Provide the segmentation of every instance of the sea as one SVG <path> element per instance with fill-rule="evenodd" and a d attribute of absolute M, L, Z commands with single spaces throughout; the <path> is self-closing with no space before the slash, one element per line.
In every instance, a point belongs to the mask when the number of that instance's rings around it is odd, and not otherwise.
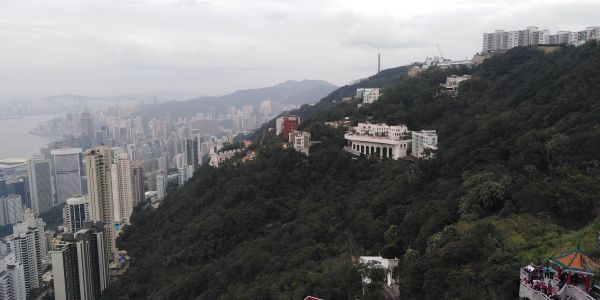
<path fill-rule="evenodd" d="M 16 118 L 0 119 L 0 159 L 15 158 L 30 158 L 34 155 L 40 155 L 40 149 L 46 147 L 49 141 L 49 138 L 29 133 L 32 129 L 36 128 L 39 123 L 59 117 L 59 115 L 51 114 L 53 115 L 37 115 L 20 117 Z"/>

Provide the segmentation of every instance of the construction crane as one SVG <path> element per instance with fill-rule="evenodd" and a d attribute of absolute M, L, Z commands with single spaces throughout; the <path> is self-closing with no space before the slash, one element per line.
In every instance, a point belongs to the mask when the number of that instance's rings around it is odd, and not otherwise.
<path fill-rule="evenodd" d="M 440 58 L 443 62 L 444 59 L 444 56 L 439 45 L 440 44 L 436 44 L 440 57 Z"/>

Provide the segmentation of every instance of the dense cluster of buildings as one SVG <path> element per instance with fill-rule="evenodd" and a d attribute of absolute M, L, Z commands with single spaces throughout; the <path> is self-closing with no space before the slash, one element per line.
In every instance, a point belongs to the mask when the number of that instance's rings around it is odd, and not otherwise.
<path fill-rule="evenodd" d="M 276 135 L 279 135 L 285 138 L 286 143 L 282 144 L 284 148 L 291 148 L 308 156 L 311 143 L 311 136 L 310 132 L 302 131 L 298 130 L 300 123 L 300 117 L 296 115 L 286 115 L 276 119 Z"/>
<path fill-rule="evenodd" d="M 437 135 L 435 130 L 411 131 L 404 125 L 392 126 L 385 124 L 358 123 L 358 125 L 344 135 L 349 144 L 344 149 L 355 155 L 362 155 L 382 158 L 399 159 L 407 157 L 410 153 L 413 157 L 420 158 L 426 158 L 430 156 L 432 151 L 437 149 Z"/>
<path fill-rule="evenodd" d="M 492 33 L 483 33 L 483 53 L 502 51 L 521 46 L 554 45 L 579 45 L 592 40 L 600 40 L 600 26 L 592 26 L 588 27 L 584 30 L 578 31 L 559 31 L 553 34 L 547 29 L 541 30 L 537 27 L 532 26 L 522 30 L 511 31 L 497 30 Z"/>
<path fill-rule="evenodd" d="M 253 105 L 242 105 L 241 109 L 231 105 L 228 106 L 228 113 L 224 118 L 231 118 L 232 122 L 232 130 L 234 133 L 241 132 L 248 132 L 258 128 L 264 123 L 269 121 L 275 116 L 279 115 L 280 113 L 298 108 L 298 105 L 290 104 L 283 104 L 279 102 L 274 102 L 270 100 L 263 100 L 258 107 L 258 112 Z"/>
<path fill-rule="evenodd" d="M 48 251 L 46 237 L 44 234 L 44 222 L 28 210 L 23 216 L 22 221 L 13 225 L 13 233 L 0 241 L 0 299 L 16 299 L 23 300 L 32 298 L 43 288 L 42 277 L 43 272 L 48 263 L 47 255 Z"/>
<path fill-rule="evenodd" d="M 51 264 L 53 272 L 44 274 L 53 280 L 55 299 L 99 299 L 101 293 L 108 285 L 110 271 L 122 268 L 124 255 L 116 248 L 116 239 L 124 227 L 128 226 L 134 206 L 151 202 L 153 208 L 166 197 L 168 184 L 182 185 L 191 178 L 197 169 L 216 155 L 226 157 L 240 150 L 220 151 L 231 143 L 235 134 L 256 128 L 264 120 L 271 118 L 273 113 L 289 107 L 263 100 L 260 106 L 260 115 L 251 117 L 253 110 L 250 105 L 239 110 L 230 107 L 232 114 L 218 116 L 207 114 L 179 118 L 161 117 L 144 121 L 139 117 L 129 117 L 131 110 L 117 108 L 93 113 L 85 109 L 81 114 L 71 114 L 48 123 L 52 137 L 48 147 L 41 150 L 41 155 L 28 159 L 0 159 L 0 225 L 13 226 L 14 234 L 0 241 L 0 299 L 22 299 L 34 297 L 49 285 L 42 282 L 42 274 Z M 63 223 L 58 232 L 44 230 L 44 222 L 36 216 L 56 206 L 63 206 Z M 285 130 L 295 130 L 297 126 L 290 129 L 288 120 Z M 225 127 L 222 122 L 231 122 Z"/>

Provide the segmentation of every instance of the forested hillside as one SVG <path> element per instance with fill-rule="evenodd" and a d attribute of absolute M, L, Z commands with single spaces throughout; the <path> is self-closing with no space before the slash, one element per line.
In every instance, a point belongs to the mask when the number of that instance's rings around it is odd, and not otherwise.
<path fill-rule="evenodd" d="M 363 296 L 359 273 L 351 261 L 351 254 L 399 257 L 400 263 L 397 273 L 402 299 L 515 299 L 518 291 L 518 270 L 521 265 L 531 262 L 541 263 L 548 257 L 581 244 L 591 257 L 599 259 L 600 253 L 594 242 L 600 224 L 596 221 L 600 192 L 600 45 L 589 43 L 580 47 L 567 47 L 548 53 L 532 48 L 518 48 L 492 58 L 472 70 L 428 71 L 416 77 L 403 77 L 390 83 L 377 103 L 357 108 L 355 103 L 331 103 L 331 98 L 312 108 L 302 126 L 323 142 L 312 147 L 310 158 L 280 147 L 271 133 L 265 132 L 257 159 L 246 164 L 230 163 L 218 169 L 203 168 L 180 190 L 166 198 L 161 208 L 135 211 L 131 223 L 119 242 L 119 247 L 128 251 L 133 260 L 128 273 L 109 289 L 104 299 L 299 299 L 311 294 L 326 299 L 379 299 L 384 297 L 375 284 Z M 416 162 L 354 158 L 343 150 L 343 130 L 322 126 L 322 122 L 347 117 L 356 122 L 365 120 L 407 124 L 410 129 L 437 129 L 440 142 L 435 159 Z M 471 73 L 473 79 L 464 82 L 457 97 L 440 94 L 440 85 L 448 74 Z"/>

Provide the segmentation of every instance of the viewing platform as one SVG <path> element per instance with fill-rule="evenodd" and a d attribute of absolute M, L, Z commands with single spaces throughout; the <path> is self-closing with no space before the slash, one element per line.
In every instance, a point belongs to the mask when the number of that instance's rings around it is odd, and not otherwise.
<path fill-rule="evenodd" d="M 591 295 L 592 290 L 591 285 L 591 281 L 593 274 L 600 266 L 593 261 L 578 248 L 574 252 L 554 257 L 550 259 L 547 266 L 537 266 L 529 265 L 520 269 L 520 276 L 519 299 L 527 299 L 531 300 L 550 299 L 594 300 L 596 298 Z"/>

